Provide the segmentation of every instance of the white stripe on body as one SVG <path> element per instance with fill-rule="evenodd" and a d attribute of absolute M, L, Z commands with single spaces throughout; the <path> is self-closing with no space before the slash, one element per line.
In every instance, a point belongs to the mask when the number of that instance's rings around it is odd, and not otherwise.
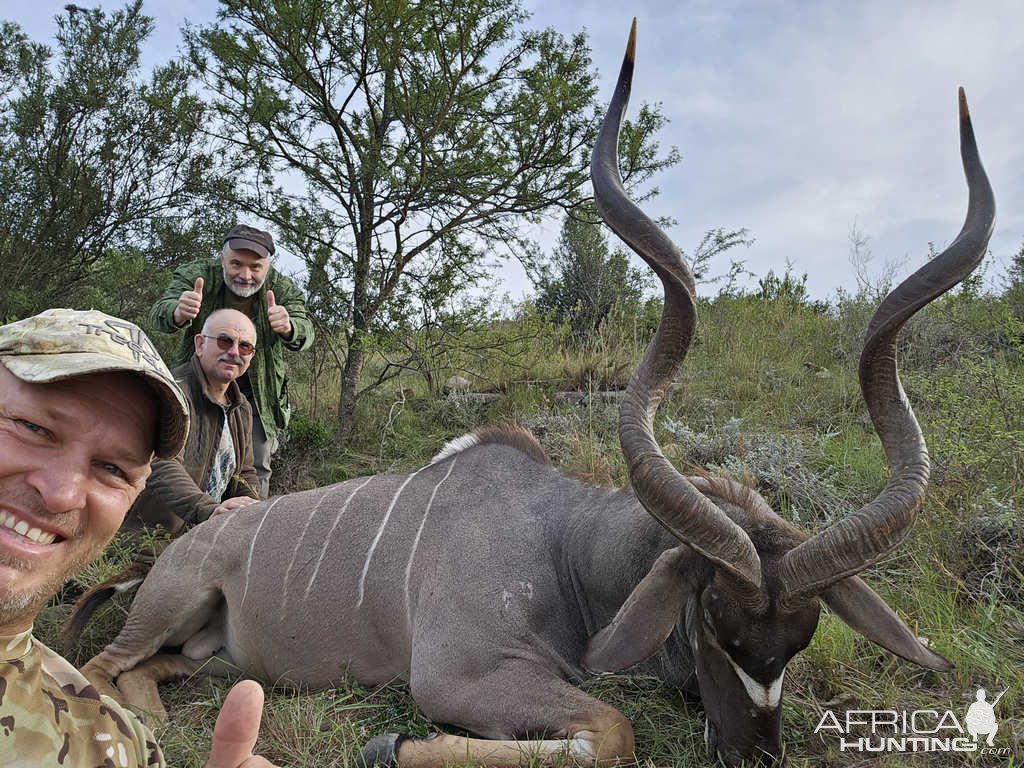
<path fill-rule="evenodd" d="M 357 608 L 361 606 L 365 595 L 365 580 L 376 549 L 382 537 L 392 512 L 405 487 L 425 468 L 421 468 L 407 477 L 396 492 L 386 512 L 375 537 L 368 550 L 358 585 L 358 598 L 356 604 Z"/>
<path fill-rule="evenodd" d="M 303 600 L 308 599 L 312 588 L 329 545 L 331 537 L 343 515 L 344 515 L 350 503 L 357 493 L 365 487 L 375 476 L 370 476 L 364 482 L 354 489 L 346 500 L 338 514 L 329 532 L 324 541 L 315 567 L 305 590 Z"/>
<path fill-rule="evenodd" d="M 253 554 L 258 537 L 264 523 L 272 510 L 284 496 L 279 496 L 267 507 L 256 531 L 252 538 L 247 558 L 246 567 L 245 584 L 242 597 L 239 606 L 240 611 L 244 606 L 249 584 Z"/>
<path fill-rule="evenodd" d="M 285 573 L 282 593 L 281 612 L 281 621 L 284 622 L 284 613 L 287 602 L 287 598 L 290 576 L 300 548 L 308 531 L 313 518 L 329 494 L 329 488 L 324 490 L 320 498 L 308 515 L 301 533 L 296 543 L 293 554 Z"/>
<path fill-rule="evenodd" d="M 204 581 L 203 576 L 203 572 L 205 564 L 209 556 L 216 546 L 217 541 L 220 535 L 225 529 L 230 519 L 230 515 L 224 515 L 220 526 L 209 542 L 207 549 L 198 567 L 199 578 L 200 582 Z M 192 541 L 189 542 L 189 548 L 198 537 L 193 535 Z"/>
<path fill-rule="evenodd" d="M 193 545 L 198 537 L 193 536 L 189 542 L 183 555 L 183 558 L 188 558 L 190 554 Z"/>
<path fill-rule="evenodd" d="M 407 625 L 411 630 L 411 616 L 409 592 L 409 586 L 413 564 L 417 550 L 426 521 L 439 488 L 448 479 L 454 468 L 457 461 L 457 455 L 452 461 L 448 471 L 440 481 L 434 487 L 424 513 L 413 543 L 405 570 L 404 587 L 404 597 L 407 616 Z"/>

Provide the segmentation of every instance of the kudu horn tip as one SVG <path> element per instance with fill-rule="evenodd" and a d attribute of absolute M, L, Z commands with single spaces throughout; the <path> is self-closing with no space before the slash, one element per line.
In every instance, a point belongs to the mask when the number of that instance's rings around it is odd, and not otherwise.
<path fill-rule="evenodd" d="M 958 89 L 959 105 L 959 110 L 960 120 L 970 123 L 971 118 L 964 87 L 960 86 Z"/>
<path fill-rule="evenodd" d="M 637 18 L 634 15 L 632 22 L 626 49 L 625 58 L 632 63 L 635 61 L 636 37 Z"/>

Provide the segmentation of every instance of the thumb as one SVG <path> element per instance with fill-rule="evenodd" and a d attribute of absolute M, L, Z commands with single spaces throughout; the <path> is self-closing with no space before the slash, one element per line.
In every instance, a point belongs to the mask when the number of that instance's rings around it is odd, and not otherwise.
<path fill-rule="evenodd" d="M 217 719 L 214 729 L 209 758 L 205 768 L 235 768 L 251 757 L 253 749 L 258 738 L 264 698 L 263 691 L 259 684 L 251 680 L 243 680 L 236 684 L 227 695 Z"/>
<path fill-rule="evenodd" d="M 201 297 L 203 291 L 204 281 L 204 277 L 199 277 L 195 279 L 194 288 L 194 292 L 198 293 Z"/>
<path fill-rule="evenodd" d="M 275 296 L 272 290 L 268 290 L 266 294 L 267 298 L 267 303 L 268 309 L 272 307 L 276 306 Z"/>

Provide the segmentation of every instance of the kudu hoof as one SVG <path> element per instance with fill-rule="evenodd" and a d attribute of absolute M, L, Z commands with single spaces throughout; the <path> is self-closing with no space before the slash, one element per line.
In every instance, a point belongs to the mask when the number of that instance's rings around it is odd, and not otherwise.
<path fill-rule="evenodd" d="M 374 736 L 366 743 L 361 752 L 360 768 L 373 768 L 378 765 L 384 768 L 398 768 L 398 752 L 402 741 L 406 739 L 404 735 L 396 733 L 386 733 Z"/>

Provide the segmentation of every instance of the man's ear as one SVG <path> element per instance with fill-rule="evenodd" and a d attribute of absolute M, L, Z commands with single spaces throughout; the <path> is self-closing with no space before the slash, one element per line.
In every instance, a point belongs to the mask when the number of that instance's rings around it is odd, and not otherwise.
<path fill-rule="evenodd" d="M 196 354 L 200 353 L 202 349 L 204 343 L 204 339 L 202 334 L 196 334 L 194 338 L 194 350 Z"/>

